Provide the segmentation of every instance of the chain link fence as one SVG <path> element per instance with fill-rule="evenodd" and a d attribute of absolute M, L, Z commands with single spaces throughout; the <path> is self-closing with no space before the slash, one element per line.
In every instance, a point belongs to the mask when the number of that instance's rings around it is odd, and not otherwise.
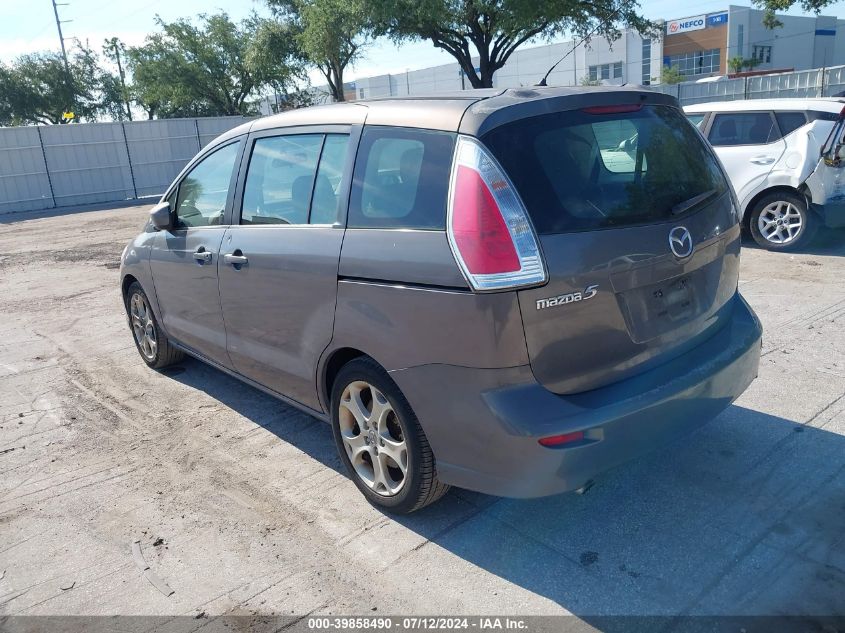
<path fill-rule="evenodd" d="M 244 117 L 229 117 L 176 119 L 114 123 L 104 123 L 0 128 L 0 213 L 47 209 L 66 206 L 113 202 L 158 195 L 162 193 L 188 161 L 204 146 L 218 135 L 244 122 Z"/>

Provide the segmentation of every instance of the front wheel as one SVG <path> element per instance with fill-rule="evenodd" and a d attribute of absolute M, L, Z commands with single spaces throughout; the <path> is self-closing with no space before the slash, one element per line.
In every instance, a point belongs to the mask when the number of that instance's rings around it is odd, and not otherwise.
<path fill-rule="evenodd" d="M 754 207 L 750 220 L 750 228 L 752 236 L 757 244 L 769 250 L 782 251 L 796 250 L 805 246 L 811 241 L 817 227 L 817 218 L 808 208 L 805 200 L 799 195 L 787 192 L 777 192 L 763 197 Z"/>
<path fill-rule="evenodd" d="M 184 356 L 183 352 L 171 344 L 158 325 L 156 318 L 150 306 L 149 301 L 141 286 L 138 282 L 133 282 L 128 289 L 125 299 L 127 314 L 137 349 L 145 363 L 152 368 L 157 369 L 166 367 L 182 360 Z"/>
<path fill-rule="evenodd" d="M 332 392 L 332 427 L 337 450 L 350 476 L 358 488 L 371 503 L 392 512 L 404 514 L 412 512 L 436 501 L 448 491 L 449 487 L 437 480 L 434 456 L 423 431 L 407 400 L 386 372 L 370 358 L 359 358 L 342 367 L 335 380 Z"/>

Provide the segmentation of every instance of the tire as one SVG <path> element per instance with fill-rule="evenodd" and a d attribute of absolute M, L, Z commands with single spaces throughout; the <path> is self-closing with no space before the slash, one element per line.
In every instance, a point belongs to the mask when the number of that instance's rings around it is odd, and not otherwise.
<path fill-rule="evenodd" d="M 774 251 L 790 251 L 802 248 L 811 242 L 818 225 L 818 218 L 809 210 L 805 199 L 796 193 L 782 191 L 765 195 L 757 202 L 752 210 L 749 225 L 751 234 L 756 243 L 762 247 Z"/>
<path fill-rule="evenodd" d="M 371 504 L 398 515 L 410 513 L 438 500 L 449 490 L 449 486 L 438 482 L 434 456 L 423 431 L 407 400 L 385 370 L 370 358 L 362 357 L 351 361 L 341 368 L 334 382 L 331 397 L 333 434 L 339 455 L 354 483 Z M 378 417 L 378 421 L 370 422 L 374 415 Z"/>
<path fill-rule="evenodd" d="M 181 361 L 184 357 L 184 353 L 173 345 L 161 329 L 153 312 L 150 307 L 150 303 L 139 282 L 133 282 L 128 288 L 125 298 L 125 306 L 130 327 L 137 350 L 146 364 L 153 369 L 160 369 Z"/>

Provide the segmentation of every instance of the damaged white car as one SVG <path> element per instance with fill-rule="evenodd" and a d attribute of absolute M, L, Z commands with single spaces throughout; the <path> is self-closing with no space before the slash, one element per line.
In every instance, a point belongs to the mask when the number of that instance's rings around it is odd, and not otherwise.
<path fill-rule="evenodd" d="M 686 114 L 698 127 L 714 148 L 725 169 L 738 198 L 744 225 L 759 245 L 772 250 L 789 250 L 801 248 L 809 242 L 819 226 L 845 227 L 845 145 L 843 118 L 843 99 L 793 99 L 743 100 L 696 104 L 684 108 Z"/>

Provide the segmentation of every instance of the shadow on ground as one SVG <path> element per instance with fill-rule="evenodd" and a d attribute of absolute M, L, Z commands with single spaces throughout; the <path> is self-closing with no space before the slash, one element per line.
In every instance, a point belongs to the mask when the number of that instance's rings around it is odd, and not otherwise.
<path fill-rule="evenodd" d="M 489 572 L 548 599 L 605 630 L 613 630 L 615 620 L 602 620 L 605 615 L 845 615 L 845 437 L 738 406 L 734 406 L 689 438 L 615 469 L 599 480 L 591 492 L 531 500 L 500 499 L 456 489 L 436 506 L 395 520 L 449 552 Z M 332 469 L 341 470 L 328 425 L 318 422 L 304 427 L 281 422 L 290 412 L 285 405 L 197 361 L 185 360 L 184 369 L 168 372 L 174 379 L 205 392 Z M 458 518 L 444 530 L 442 517 L 452 512 Z"/>
<path fill-rule="evenodd" d="M 841 256 L 845 256 L 845 229 L 831 229 L 824 227 L 820 227 L 812 242 L 805 247 L 783 254 L 787 255 L 792 254 Z M 750 236 L 744 234 L 742 245 L 745 248 L 763 250 Z"/>

